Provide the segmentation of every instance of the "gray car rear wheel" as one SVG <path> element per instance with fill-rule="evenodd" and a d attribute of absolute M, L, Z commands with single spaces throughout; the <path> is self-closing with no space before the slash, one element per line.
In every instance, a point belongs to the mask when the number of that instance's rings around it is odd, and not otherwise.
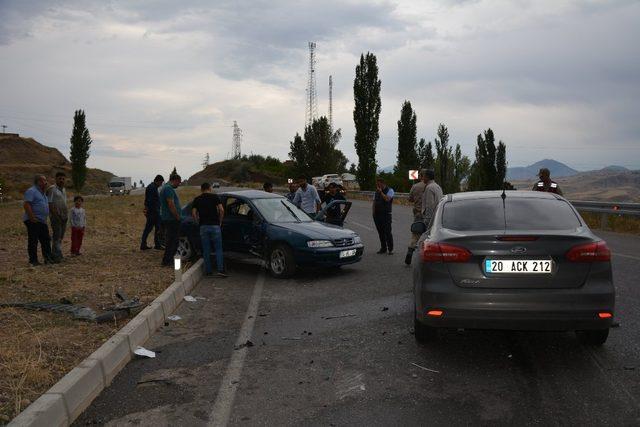
<path fill-rule="evenodd" d="M 191 258 L 193 251 L 193 249 L 187 237 L 180 237 L 179 239 L 178 246 L 176 251 L 176 255 L 180 257 L 183 262 Z"/>
<path fill-rule="evenodd" d="M 604 344 L 607 340 L 609 333 L 609 329 L 605 329 L 601 330 L 591 330 L 575 331 L 578 338 L 583 344 L 596 346 L 600 346 Z"/>

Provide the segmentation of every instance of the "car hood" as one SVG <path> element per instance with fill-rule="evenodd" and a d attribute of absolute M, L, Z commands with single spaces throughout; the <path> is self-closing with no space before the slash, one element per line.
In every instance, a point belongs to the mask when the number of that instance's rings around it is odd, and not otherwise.
<path fill-rule="evenodd" d="M 354 231 L 330 225 L 326 225 L 320 222 L 314 221 L 315 222 L 297 223 L 283 223 L 271 224 L 275 227 L 278 227 L 290 231 L 305 235 L 311 239 L 324 240 L 332 240 L 352 237 L 357 235 Z"/>

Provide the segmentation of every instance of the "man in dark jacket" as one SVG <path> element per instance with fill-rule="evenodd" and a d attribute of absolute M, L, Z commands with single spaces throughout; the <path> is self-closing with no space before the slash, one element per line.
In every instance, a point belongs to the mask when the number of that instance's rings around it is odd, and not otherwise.
<path fill-rule="evenodd" d="M 372 207 L 373 211 L 373 217 L 375 225 L 379 235 L 381 249 L 376 253 L 383 254 L 388 252 L 389 256 L 393 254 L 392 218 L 392 206 L 394 194 L 394 190 L 386 185 L 383 178 L 377 177 L 376 190 Z"/>
<path fill-rule="evenodd" d="M 550 172 L 548 168 L 541 168 L 538 175 L 539 181 L 533 186 L 532 190 L 535 191 L 549 192 L 561 195 L 563 194 L 560 188 L 556 182 L 550 179 Z"/>
<path fill-rule="evenodd" d="M 160 202 L 158 190 L 164 181 L 164 179 L 161 175 L 157 175 L 152 183 L 148 185 L 145 191 L 144 212 L 146 219 L 146 224 L 142 236 L 140 249 L 145 250 L 152 249 L 147 244 L 147 239 L 152 229 L 155 228 L 154 235 L 154 249 L 162 249 L 159 237 L 161 223 L 160 214 Z"/>

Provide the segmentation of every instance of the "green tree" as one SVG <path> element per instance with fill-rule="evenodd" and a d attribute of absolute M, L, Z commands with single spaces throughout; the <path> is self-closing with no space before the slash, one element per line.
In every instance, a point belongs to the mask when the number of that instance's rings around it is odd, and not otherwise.
<path fill-rule="evenodd" d="M 354 175 L 357 173 L 357 168 L 355 164 L 353 163 L 352 162 L 349 168 L 348 172 Z"/>
<path fill-rule="evenodd" d="M 400 177 L 406 177 L 408 171 L 417 168 L 419 165 L 418 156 L 416 151 L 417 139 L 417 117 L 413 110 L 410 102 L 405 100 L 402 106 L 400 119 L 397 123 L 398 129 L 398 145 L 397 162 L 393 172 Z"/>
<path fill-rule="evenodd" d="M 175 164 L 174 167 L 172 171 L 169 175 L 169 176 L 173 175 L 177 175 L 177 172 Z"/>
<path fill-rule="evenodd" d="M 471 168 L 471 172 L 468 183 L 468 189 L 476 191 L 496 190 L 513 187 L 505 181 L 507 165 L 506 158 L 506 146 L 501 140 L 496 148 L 495 141 L 495 135 L 489 127 L 484 133 L 477 136 L 477 146 L 475 152 L 475 160 Z"/>
<path fill-rule="evenodd" d="M 86 164 L 90 154 L 90 147 L 92 142 L 89 131 L 86 126 L 86 118 L 83 110 L 76 110 L 74 116 L 74 124 L 70 141 L 70 159 L 72 167 L 72 179 L 74 187 L 77 191 L 81 191 L 86 181 L 87 168 Z"/>
<path fill-rule="evenodd" d="M 346 167 L 348 160 L 341 151 L 336 148 L 341 137 L 341 133 L 340 129 L 332 132 L 327 118 L 323 116 L 318 119 L 314 120 L 311 125 L 305 128 L 304 140 L 298 134 L 290 144 L 290 151 L 289 155 L 296 165 L 295 169 L 297 173 L 309 176 L 316 176 L 329 173 L 341 173 L 346 171 Z"/>
<path fill-rule="evenodd" d="M 432 143 L 430 142 L 427 143 L 424 138 L 421 138 L 418 144 L 417 152 L 419 167 L 421 169 L 429 168 L 427 169 L 434 169 L 435 165 L 435 160 Z"/>
<path fill-rule="evenodd" d="M 358 158 L 357 179 L 361 189 L 366 190 L 373 190 L 375 186 L 375 178 L 377 169 L 376 156 L 377 142 L 379 138 L 379 119 L 381 108 L 381 100 L 380 96 L 381 82 L 378 77 L 377 59 L 374 54 L 367 52 L 366 56 L 362 53 L 359 65 L 356 65 L 354 83 L 354 99 L 355 103 L 353 115 L 355 127 L 355 147 Z"/>

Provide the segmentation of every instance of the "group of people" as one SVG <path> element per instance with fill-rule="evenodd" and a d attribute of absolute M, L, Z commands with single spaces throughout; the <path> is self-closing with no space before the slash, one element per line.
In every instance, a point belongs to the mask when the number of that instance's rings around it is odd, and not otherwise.
<path fill-rule="evenodd" d="M 149 235 L 154 229 L 154 249 L 164 250 L 161 266 L 172 266 L 174 257 L 178 248 L 180 227 L 182 218 L 182 209 L 176 189 L 181 184 L 181 177 L 177 174 L 171 174 L 167 183 L 163 185 L 164 179 L 161 175 L 157 175 L 152 183 L 148 185 L 145 192 L 144 211 L 146 222 L 142 235 L 140 249 L 145 251 L 152 248 L 146 244 Z M 229 277 L 224 268 L 221 227 L 224 216 L 224 208 L 218 196 L 212 192 L 211 184 L 206 182 L 201 185 L 201 194 L 194 199 L 191 205 L 193 218 L 199 226 L 199 233 L 201 242 L 206 275 L 213 275 L 213 269 L 211 261 L 212 248 L 216 253 L 217 277 Z"/>
<path fill-rule="evenodd" d="M 40 244 L 43 263 L 48 264 L 60 263 L 64 259 L 62 245 L 68 222 L 71 227 L 71 242 L 70 253 L 76 257 L 80 254 L 86 223 L 86 215 L 83 205 L 84 199 L 79 195 L 74 196 L 74 206 L 69 210 L 66 189 L 66 176 L 64 172 L 58 172 L 55 176 L 55 185 L 48 186 L 47 178 L 43 175 L 34 176 L 33 186 L 25 191 L 23 207 L 24 211 L 23 220 L 27 230 L 27 249 L 29 262 L 33 267 L 41 264 L 38 258 L 38 244 Z M 48 232 L 50 224 L 52 233 Z"/>

